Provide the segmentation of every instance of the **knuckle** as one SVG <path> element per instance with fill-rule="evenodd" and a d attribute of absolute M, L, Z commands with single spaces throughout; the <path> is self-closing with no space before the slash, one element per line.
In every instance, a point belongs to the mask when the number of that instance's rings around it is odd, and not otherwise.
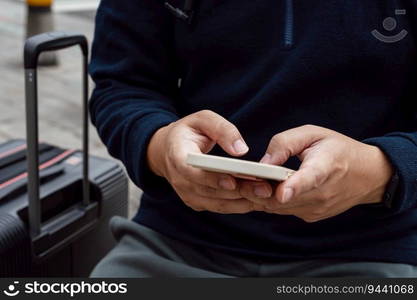
<path fill-rule="evenodd" d="M 280 208 L 281 206 L 281 199 L 276 196 L 274 197 L 271 198 L 273 199 L 268 200 L 267 204 L 267 208 L 271 210 L 276 210 Z"/>
<path fill-rule="evenodd" d="M 238 211 L 240 213 L 245 213 L 250 212 L 256 210 L 257 206 L 256 207 L 255 203 L 248 201 L 246 204 L 241 206 Z"/>
<path fill-rule="evenodd" d="M 327 211 L 327 209 L 323 207 L 319 207 L 321 208 L 318 208 L 312 211 L 311 216 L 311 217 L 316 218 L 323 216 Z"/>
<path fill-rule="evenodd" d="M 192 200 L 192 199 L 185 197 L 181 200 L 183 200 L 184 204 L 188 206 L 190 208 L 195 211 L 204 211 L 205 209 L 200 205 L 199 205 Z"/>
<path fill-rule="evenodd" d="M 291 145 L 286 134 L 280 133 L 272 137 L 271 141 L 269 146 L 270 150 L 282 152 L 282 154 L 287 155 L 285 156 L 290 156 L 291 153 L 291 149 L 289 145 Z"/>
<path fill-rule="evenodd" d="M 246 207 L 241 210 L 240 209 L 240 213 L 247 213 L 255 211 L 261 211 L 260 209 L 252 204 L 248 204 Z"/>
<path fill-rule="evenodd" d="M 219 188 L 219 180 L 216 175 L 208 174 L 204 174 L 206 175 L 202 177 L 203 184 L 212 190 L 215 189 Z"/>
<path fill-rule="evenodd" d="M 320 191 L 320 198 L 318 200 L 321 204 L 325 206 L 328 202 L 329 201 L 333 199 L 333 193 L 327 190 L 323 190 L 325 191 Z"/>
<path fill-rule="evenodd" d="M 215 127 L 215 132 L 217 133 L 219 137 L 231 135 L 233 135 L 237 130 L 234 125 L 233 125 L 226 120 L 222 118 L 223 119 L 219 119 L 215 124 L 214 129 Z"/>
<path fill-rule="evenodd" d="M 208 118 L 212 117 L 217 116 L 217 114 L 211 110 L 205 109 L 195 113 L 194 115 L 200 117 Z"/>
<path fill-rule="evenodd" d="M 314 130 L 318 128 L 316 125 L 308 124 L 306 124 L 300 127 L 304 130 Z"/>
<path fill-rule="evenodd" d="M 167 152 L 167 158 L 173 169 L 178 170 L 176 171 L 181 171 L 182 169 L 182 164 L 180 160 L 179 158 L 178 160 L 178 155 L 177 151 L 173 148 L 170 148 Z"/>
<path fill-rule="evenodd" d="M 215 208 L 214 206 L 214 210 L 219 213 L 227 213 L 228 211 L 226 205 L 226 203 L 224 202 L 219 202 L 216 206 Z"/>
<path fill-rule="evenodd" d="M 191 207 L 194 211 L 201 212 L 207 210 L 202 207 L 200 207 L 194 206 L 196 207 Z"/>
<path fill-rule="evenodd" d="M 173 176 L 170 180 L 171 185 L 175 187 L 179 187 L 182 186 L 182 182 L 179 178 L 178 176 Z"/>
<path fill-rule="evenodd" d="M 223 210 L 221 211 L 225 211 L 227 207 L 226 206 L 226 202 L 220 201 L 218 205 L 218 209 Z"/>
<path fill-rule="evenodd" d="M 281 134 L 277 134 L 272 137 L 271 142 L 272 145 L 276 145 L 285 144 L 285 135 Z"/>
<path fill-rule="evenodd" d="M 183 182 L 185 181 L 190 182 L 190 179 L 192 179 L 192 174 L 190 170 L 190 167 L 184 164 L 184 163 L 180 161 L 178 162 L 177 162 L 175 166 L 175 170 L 176 172 L 174 176 L 176 177 L 178 181 Z"/>
<path fill-rule="evenodd" d="M 339 160 L 334 159 L 332 164 L 333 166 L 334 174 L 339 175 L 340 178 L 343 178 L 348 172 L 349 168 L 349 164 L 346 162 L 342 162 Z"/>
<path fill-rule="evenodd" d="M 326 179 L 326 177 L 324 176 L 322 171 L 318 168 L 314 166 L 311 166 L 311 172 L 313 177 L 312 180 L 312 184 L 315 189 L 317 189 L 323 184 Z"/>
<path fill-rule="evenodd" d="M 218 195 L 217 194 L 217 190 L 208 186 L 201 186 L 197 188 L 198 192 L 203 195 L 214 196 Z"/>
<path fill-rule="evenodd" d="M 249 210 L 252 211 L 262 211 L 267 209 L 262 205 L 258 204 L 254 202 L 250 202 L 249 205 Z"/>
<path fill-rule="evenodd" d="M 334 202 L 334 199 L 338 197 L 338 193 L 337 191 L 330 188 L 319 188 L 318 190 L 320 197 L 316 199 L 322 204 L 320 205 L 322 205 L 327 208 Z"/>
<path fill-rule="evenodd" d="M 173 130 L 177 128 L 182 125 L 184 119 L 188 118 L 186 117 L 183 119 L 182 119 L 175 121 L 172 122 L 167 125 L 166 126 L 167 129 L 170 129 L 167 131 L 172 133 L 172 129 Z M 169 133 L 167 138 L 169 139 L 170 134 Z"/>
<path fill-rule="evenodd" d="M 304 220 L 306 223 L 314 223 L 318 221 L 317 219 L 312 218 L 308 218 Z"/>
<path fill-rule="evenodd" d="M 189 198 L 185 197 L 182 197 L 182 199 L 183 203 L 192 208 L 194 206 L 192 202 Z"/>
<path fill-rule="evenodd" d="M 238 186 L 238 190 L 239 194 L 243 197 L 248 196 L 248 184 L 241 182 Z"/>
<path fill-rule="evenodd" d="M 301 217 L 303 220 L 304 221 L 307 223 L 313 223 L 319 221 L 320 219 L 316 217 L 310 216 L 305 216 Z"/>
<path fill-rule="evenodd" d="M 167 160 L 172 163 L 174 167 L 175 166 L 176 160 L 176 151 L 172 148 L 174 147 L 169 147 L 166 152 L 166 156 Z"/>
<path fill-rule="evenodd" d="M 241 197 L 247 199 L 251 201 L 259 201 L 255 195 L 254 194 L 252 189 L 250 185 L 246 185 L 246 186 L 240 189 L 239 193 Z"/>

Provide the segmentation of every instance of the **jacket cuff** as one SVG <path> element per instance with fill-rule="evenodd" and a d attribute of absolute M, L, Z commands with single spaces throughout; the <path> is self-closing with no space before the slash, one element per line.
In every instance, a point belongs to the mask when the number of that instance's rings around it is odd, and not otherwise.
<path fill-rule="evenodd" d="M 394 213 L 399 213 L 416 206 L 417 202 L 416 198 L 417 192 L 417 146 L 414 140 L 407 134 L 398 133 L 385 136 L 366 139 L 362 142 L 379 147 L 385 154 L 391 163 L 399 177 L 398 187 L 394 196 L 393 194 L 391 212 Z"/>
<path fill-rule="evenodd" d="M 151 113 L 137 121 L 132 127 L 129 134 L 129 140 L 127 143 L 126 152 L 124 156 L 126 159 L 125 166 L 128 166 L 127 171 L 135 184 L 145 192 L 149 194 L 153 194 L 161 189 L 161 185 L 168 183 L 164 178 L 153 173 L 149 167 L 147 159 L 147 150 L 150 140 L 155 132 L 160 128 L 178 120 L 178 117 L 174 114 L 166 112 L 157 112 Z"/>

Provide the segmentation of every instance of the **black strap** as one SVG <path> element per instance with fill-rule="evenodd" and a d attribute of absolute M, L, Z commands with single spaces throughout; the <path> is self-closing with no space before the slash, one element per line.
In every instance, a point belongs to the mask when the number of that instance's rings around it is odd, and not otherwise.
<path fill-rule="evenodd" d="M 0 200 L 2 201 L 8 199 L 12 199 L 26 192 L 27 192 L 27 179 L 21 180 L 9 186 L 0 189 Z M 65 165 L 63 164 L 55 164 L 55 165 L 40 171 L 40 183 L 43 184 L 63 174 L 64 173 Z"/>
<path fill-rule="evenodd" d="M 1 184 L 27 171 L 27 163 L 26 159 L 24 159 L 8 165 L 7 167 L 3 168 L 1 168 L 0 179 L 0 184 Z M 54 147 L 50 147 L 49 150 L 44 150 L 43 153 L 40 153 L 39 158 L 39 163 L 42 164 L 59 155 L 65 151 L 65 150 L 60 148 Z"/>
<path fill-rule="evenodd" d="M 0 170 L 1 170 L 13 164 L 17 163 L 21 161 L 26 160 L 26 148 L 24 148 L 24 149 L 6 156 L 0 159 Z M 53 146 L 47 144 L 41 143 L 39 147 L 39 152 L 40 154 L 53 148 Z"/>

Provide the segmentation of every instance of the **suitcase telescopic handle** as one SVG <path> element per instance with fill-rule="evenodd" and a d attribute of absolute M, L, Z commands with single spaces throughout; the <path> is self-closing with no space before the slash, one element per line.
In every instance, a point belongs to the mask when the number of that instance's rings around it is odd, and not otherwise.
<path fill-rule="evenodd" d="M 82 34 L 63 32 L 48 32 L 31 37 L 26 41 L 24 49 L 25 82 L 26 92 L 26 123 L 27 145 L 28 175 L 29 218 L 29 225 L 31 237 L 33 238 L 41 234 L 41 208 L 39 186 L 39 171 L 38 167 L 39 163 L 38 151 L 39 147 L 38 136 L 38 102 L 37 79 L 37 67 L 39 55 L 43 52 L 62 49 L 77 45 L 79 45 L 81 49 L 83 57 L 83 93 L 82 112 L 83 118 L 82 122 L 83 138 L 82 146 L 83 148 L 83 206 L 87 207 L 90 203 L 88 159 L 88 79 L 87 71 L 88 63 L 88 43 L 86 37 Z"/>

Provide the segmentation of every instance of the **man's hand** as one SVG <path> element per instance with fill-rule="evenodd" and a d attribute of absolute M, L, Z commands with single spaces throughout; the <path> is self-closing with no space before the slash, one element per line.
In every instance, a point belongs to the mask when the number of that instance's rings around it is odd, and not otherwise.
<path fill-rule="evenodd" d="M 261 162 L 276 165 L 282 165 L 290 156 L 297 156 L 302 162 L 299 170 L 287 180 L 277 186 L 273 197 L 265 198 L 257 196 L 255 192 L 264 189 L 270 191 L 271 187 L 267 182 L 259 183 L 243 182 L 240 188 L 242 196 L 264 206 L 267 212 L 286 215 L 294 215 L 308 222 L 313 222 L 325 219 L 339 214 L 359 204 L 374 203 L 381 202 L 385 187 L 392 175 L 392 166 L 379 148 L 362 143 L 331 130 L 316 126 L 306 125 L 277 134 L 273 137 Z"/>
<path fill-rule="evenodd" d="M 167 179 L 185 204 L 195 210 L 200 211 L 206 210 L 219 213 L 245 213 L 251 211 L 254 207 L 253 201 L 242 198 L 237 187 L 237 182 L 232 176 L 218 173 L 204 171 L 190 166 L 186 164 L 187 153 L 207 153 L 217 144 L 229 154 L 235 156 L 241 156 L 247 152 L 248 148 L 236 127 L 221 116 L 211 111 L 204 110 L 188 116 L 158 130 L 152 137 L 148 147 L 147 155 L 149 166 L 154 173 Z"/>

